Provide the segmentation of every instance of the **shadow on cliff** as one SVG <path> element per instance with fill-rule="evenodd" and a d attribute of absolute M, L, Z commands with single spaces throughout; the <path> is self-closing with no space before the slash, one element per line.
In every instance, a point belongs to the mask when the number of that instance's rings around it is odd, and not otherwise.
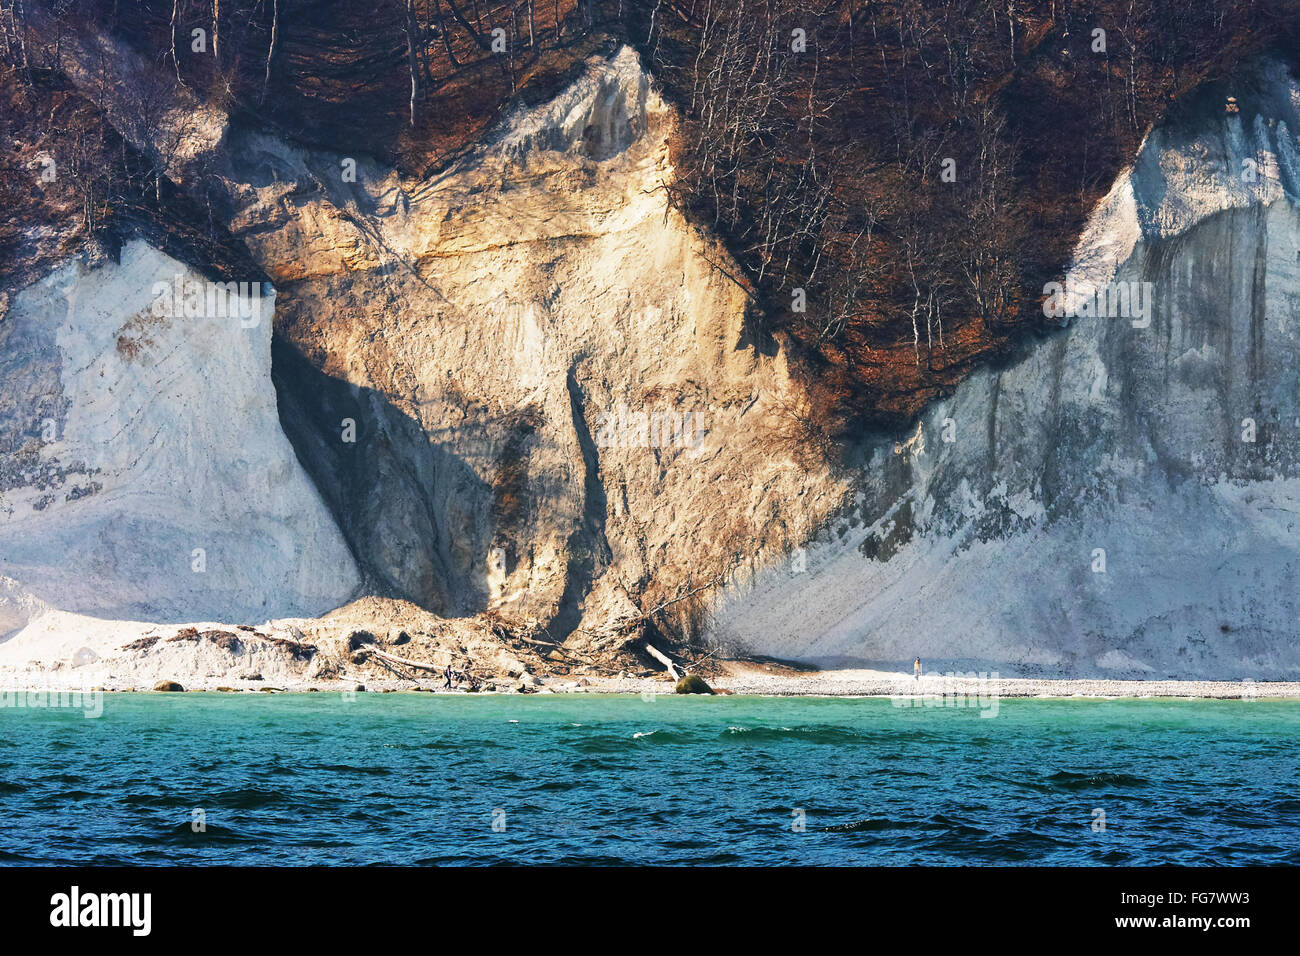
<path fill-rule="evenodd" d="M 583 515 L 569 539 L 569 549 L 573 556 L 566 569 L 565 587 L 555 614 L 547 629 L 562 639 L 579 627 L 584 611 L 585 596 L 600 572 L 612 563 L 612 555 L 606 534 L 608 507 L 604 486 L 601 480 L 598 449 L 587 425 L 583 409 L 587 401 L 575 373 L 580 360 L 573 363 L 566 376 L 566 388 L 569 400 L 571 419 L 583 460 Z"/>
<path fill-rule="evenodd" d="M 492 490 L 465 461 L 430 439 L 420 423 L 377 391 L 326 375 L 279 335 L 272 339 L 272 374 L 281 425 L 343 534 L 361 572 L 366 593 L 409 600 L 436 613 L 452 616 L 476 613 L 487 608 L 487 591 L 475 570 L 488 548 L 488 541 L 456 540 L 465 530 L 444 527 L 438 501 L 452 497 L 465 502 L 492 502 Z M 489 515 L 470 516 L 469 528 L 490 528 Z"/>

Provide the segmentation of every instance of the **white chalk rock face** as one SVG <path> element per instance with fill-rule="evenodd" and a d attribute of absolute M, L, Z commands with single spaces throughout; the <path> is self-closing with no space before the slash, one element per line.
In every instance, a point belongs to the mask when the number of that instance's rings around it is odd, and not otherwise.
<path fill-rule="evenodd" d="M 1081 290 L 1112 281 L 1134 295 L 1117 316 L 1084 309 L 1010 368 L 982 370 L 928 410 L 909 439 L 869 449 L 856 505 L 799 556 L 733 588 L 717 614 L 717 628 L 761 652 L 788 657 L 905 666 L 921 655 L 930 671 L 988 669 L 1013 674 L 1292 679 L 1300 674 L 1300 170 L 1295 135 L 1300 88 L 1278 68 L 1267 67 L 1239 93 L 1240 115 L 1208 101 L 1151 134 L 1134 164 L 1095 212 L 1066 285 Z"/>
<path fill-rule="evenodd" d="M 322 613 L 346 601 L 358 584 L 357 569 L 337 527 L 281 430 L 269 366 L 273 294 L 258 281 L 245 286 L 243 299 L 217 302 L 224 290 L 140 240 L 122 248 L 119 260 L 91 268 L 74 260 L 16 296 L 0 327 L 0 633 L 10 633 L 42 610 L 55 609 L 107 618 L 164 621 L 265 619 L 276 616 Z M 199 289 L 204 299 L 184 298 Z"/>

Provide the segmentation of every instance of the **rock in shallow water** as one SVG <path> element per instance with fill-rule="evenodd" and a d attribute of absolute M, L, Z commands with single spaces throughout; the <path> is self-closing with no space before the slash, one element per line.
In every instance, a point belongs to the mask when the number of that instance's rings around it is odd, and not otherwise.
<path fill-rule="evenodd" d="M 675 693 L 680 694 L 713 694 L 714 692 L 704 679 L 694 674 L 687 674 L 680 678 L 676 684 Z"/>

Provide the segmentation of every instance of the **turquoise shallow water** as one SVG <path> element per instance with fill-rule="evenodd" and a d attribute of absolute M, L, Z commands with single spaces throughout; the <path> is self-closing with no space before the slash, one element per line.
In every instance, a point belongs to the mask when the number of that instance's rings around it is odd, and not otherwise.
<path fill-rule="evenodd" d="M 0 709 L 0 863 L 165 864 L 563 863 L 626 864 L 1300 864 L 1300 701 L 1006 700 L 992 719 L 975 709 L 900 708 L 883 699 L 454 696 L 404 695 L 192 695 L 105 695 L 103 717 L 87 720 L 79 710 Z M 192 832 L 193 809 L 206 813 L 206 832 Z"/>

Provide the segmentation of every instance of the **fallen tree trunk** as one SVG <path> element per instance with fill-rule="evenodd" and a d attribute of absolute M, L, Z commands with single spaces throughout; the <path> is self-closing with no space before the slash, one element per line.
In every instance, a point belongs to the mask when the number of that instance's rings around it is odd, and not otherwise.
<path fill-rule="evenodd" d="M 398 669 L 395 665 L 378 657 L 376 663 L 390 673 L 402 680 L 415 682 L 416 678 L 413 673 L 409 672 L 405 673 Z"/>
<path fill-rule="evenodd" d="M 665 666 L 673 680 L 679 680 L 680 676 L 671 660 L 665 655 L 648 643 L 644 645 L 646 652 Z"/>
<path fill-rule="evenodd" d="M 372 654 L 382 660 L 394 663 L 402 664 L 407 666 L 439 673 L 442 669 L 435 665 L 424 662 L 416 661 L 387 653 L 371 647 L 366 649 Z"/>

